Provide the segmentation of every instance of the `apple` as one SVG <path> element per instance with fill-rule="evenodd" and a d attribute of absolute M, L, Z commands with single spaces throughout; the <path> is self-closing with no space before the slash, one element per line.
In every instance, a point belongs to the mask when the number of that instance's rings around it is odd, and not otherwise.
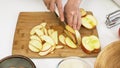
<path fill-rule="evenodd" d="M 42 35 L 40 38 L 46 42 L 47 42 L 52 45 L 55 45 L 55 43 L 53 39 L 49 36 L 45 35 Z"/>
<path fill-rule="evenodd" d="M 90 29 L 94 29 L 92 28 L 96 27 L 97 23 L 97 21 L 95 17 L 91 15 L 86 15 L 86 16 L 82 18 L 82 24 L 85 28 Z"/>
<path fill-rule="evenodd" d="M 62 45 L 58 45 L 54 48 L 57 49 L 61 49 L 65 47 Z"/>
<path fill-rule="evenodd" d="M 63 34 L 60 34 L 59 37 L 59 41 L 63 44 L 65 45 L 66 43 L 65 42 L 65 38 Z"/>
<path fill-rule="evenodd" d="M 81 16 L 83 17 L 87 15 L 87 12 L 82 8 L 80 8 Z"/>
<path fill-rule="evenodd" d="M 47 43 L 44 43 L 42 48 L 41 51 L 46 51 L 52 47 L 52 45 L 50 45 L 50 44 L 46 42 Z"/>
<path fill-rule="evenodd" d="M 75 43 L 76 43 L 76 39 L 75 34 L 72 33 L 66 30 L 64 30 L 64 33 Z"/>
<path fill-rule="evenodd" d="M 33 35 L 29 37 L 31 38 L 29 39 L 34 40 L 39 40 L 37 41 L 42 42 L 40 38 L 36 35 Z"/>
<path fill-rule="evenodd" d="M 81 44 L 81 36 L 78 30 L 75 30 L 75 34 L 78 46 L 79 45 Z"/>
<path fill-rule="evenodd" d="M 58 31 L 54 31 L 50 36 L 53 40 L 55 43 L 56 44 L 58 44 Z"/>
<path fill-rule="evenodd" d="M 68 37 L 66 37 L 65 40 L 66 44 L 71 48 L 77 48 L 77 45 Z"/>
<path fill-rule="evenodd" d="M 33 52 L 39 52 L 40 50 L 32 45 L 30 43 L 29 45 L 29 49 Z"/>
<path fill-rule="evenodd" d="M 37 52 L 41 50 L 43 46 L 42 45 L 40 41 L 36 40 L 31 40 L 29 43 L 29 49 L 34 52 Z"/>
<path fill-rule="evenodd" d="M 65 26 L 65 27 L 67 31 L 71 32 L 71 33 L 75 34 L 75 32 L 73 28 L 68 25 Z"/>
<path fill-rule="evenodd" d="M 82 39 L 82 47 L 81 47 L 84 52 L 86 53 L 99 52 L 100 48 L 100 43 L 98 37 L 94 35 L 90 35 L 92 36 L 84 36 Z"/>
<path fill-rule="evenodd" d="M 38 29 L 40 29 L 46 26 L 47 23 L 44 22 L 32 28 L 30 32 L 30 35 L 34 35 L 35 34 L 35 30 Z"/>

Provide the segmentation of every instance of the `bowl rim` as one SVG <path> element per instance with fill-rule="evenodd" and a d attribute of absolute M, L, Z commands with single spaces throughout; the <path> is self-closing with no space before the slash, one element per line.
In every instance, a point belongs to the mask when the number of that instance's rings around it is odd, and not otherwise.
<path fill-rule="evenodd" d="M 21 55 L 10 55 L 6 57 L 5 57 L 1 59 L 0 58 L 0 63 L 4 62 L 6 60 L 13 58 L 19 58 L 24 59 L 30 63 L 32 67 L 32 68 L 36 68 L 36 67 L 32 60 L 29 58 L 25 56 Z"/>
<path fill-rule="evenodd" d="M 59 68 L 59 65 L 63 62 L 70 59 L 75 59 L 79 60 L 84 63 L 87 64 L 87 68 L 89 65 L 89 68 L 91 68 L 91 65 L 80 57 L 75 56 L 72 56 L 64 58 L 58 63 L 56 68 Z"/>

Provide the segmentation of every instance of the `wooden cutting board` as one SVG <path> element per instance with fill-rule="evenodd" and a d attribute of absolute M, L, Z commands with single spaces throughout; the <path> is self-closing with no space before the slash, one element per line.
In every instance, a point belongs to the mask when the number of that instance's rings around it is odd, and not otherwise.
<path fill-rule="evenodd" d="M 49 54 L 45 56 L 42 57 L 37 54 L 39 53 L 35 53 L 29 50 L 28 46 L 30 38 L 30 31 L 34 26 L 38 25 L 43 22 L 46 22 L 49 27 L 54 29 L 58 31 L 58 32 L 60 35 L 63 31 L 64 27 L 62 23 L 60 21 L 55 15 L 54 13 L 48 12 L 21 12 L 19 15 L 16 27 L 16 29 L 14 37 L 13 46 L 12 53 L 13 55 L 17 54 L 26 56 L 32 58 L 53 58 L 64 57 L 73 56 L 88 57 L 94 57 L 98 55 L 96 54 L 87 54 L 82 51 L 80 46 L 76 49 L 72 49 L 67 46 L 66 45 L 64 49 L 56 49 L 53 54 Z M 83 27 L 81 27 L 80 32 L 82 37 L 88 35 L 94 35 L 98 36 L 98 34 L 96 28 L 95 28 L 91 30 L 89 30 Z"/>
<path fill-rule="evenodd" d="M 118 41 L 112 42 L 112 43 L 108 45 L 101 51 L 96 60 L 95 64 L 95 68 L 120 68 L 120 40 Z"/>

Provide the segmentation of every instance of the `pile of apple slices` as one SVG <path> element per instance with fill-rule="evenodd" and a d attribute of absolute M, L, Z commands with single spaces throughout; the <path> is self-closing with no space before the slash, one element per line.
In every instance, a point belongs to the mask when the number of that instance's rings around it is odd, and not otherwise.
<path fill-rule="evenodd" d="M 46 29 L 46 24 L 48 23 L 41 23 L 41 24 L 34 27 L 32 29 L 30 32 L 30 38 L 29 45 L 29 49 L 34 52 L 38 52 L 40 56 L 43 56 L 48 54 L 54 51 L 55 48 L 63 48 L 63 46 L 61 45 L 57 45 L 58 43 L 58 31 L 56 31 L 52 29 Z"/>
<path fill-rule="evenodd" d="M 82 16 L 81 20 L 82 18 L 82 24 L 85 28 L 89 29 L 93 29 L 95 26 L 96 28 L 97 22 L 96 18 L 92 15 L 93 14 L 86 11 L 82 8 L 80 8 L 80 11 Z"/>
<path fill-rule="evenodd" d="M 47 23 L 41 23 L 41 24 L 34 27 L 32 29 L 30 32 L 30 38 L 29 45 L 29 49 L 34 52 L 38 52 L 40 56 L 44 56 L 50 53 L 54 53 L 52 52 L 56 49 L 60 49 L 65 47 L 63 46 L 66 45 L 70 47 L 71 48 L 77 48 L 76 42 L 77 43 L 80 45 L 81 40 L 81 36 L 79 32 L 77 30 L 73 30 L 70 26 L 67 25 L 65 30 L 64 30 L 67 35 L 68 36 L 64 36 L 64 34 L 62 34 L 58 35 L 58 31 L 56 31 L 53 29 L 46 29 L 46 27 Z M 60 41 L 63 45 L 60 45 L 58 42 Z"/>

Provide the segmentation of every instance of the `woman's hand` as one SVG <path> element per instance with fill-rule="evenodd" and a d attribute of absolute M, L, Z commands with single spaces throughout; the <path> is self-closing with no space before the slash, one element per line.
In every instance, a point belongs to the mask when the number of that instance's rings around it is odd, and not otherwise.
<path fill-rule="evenodd" d="M 81 25 L 81 16 L 79 8 L 80 2 L 80 0 L 69 0 L 65 6 L 64 8 L 65 18 L 69 26 L 70 24 L 71 28 L 72 26 L 74 30 L 75 29 L 79 30 Z"/>
<path fill-rule="evenodd" d="M 59 12 L 60 17 L 61 21 L 64 21 L 64 17 L 62 4 L 62 0 L 44 0 L 44 2 L 48 9 L 53 12 L 55 11 L 55 6 L 56 6 Z"/>

